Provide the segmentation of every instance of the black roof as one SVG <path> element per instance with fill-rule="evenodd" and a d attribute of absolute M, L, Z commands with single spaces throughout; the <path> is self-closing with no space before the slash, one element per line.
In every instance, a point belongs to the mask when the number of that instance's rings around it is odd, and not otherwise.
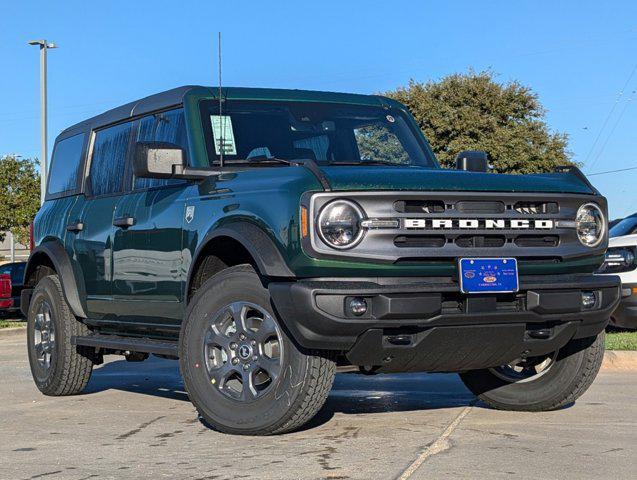
<path fill-rule="evenodd" d="M 140 99 L 115 108 L 76 124 L 64 130 L 58 138 L 67 137 L 121 121 L 133 117 L 182 104 L 186 95 L 191 91 L 198 90 L 199 94 L 216 98 L 218 93 L 218 88 L 193 85 L 188 85 L 175 88 Z M 237 87 L 223 87 L 223 94 L 224 98 L 242 99 L 275 100 L 293 100 L 348 103 L 372 105 L 379 105 L 382 100 L 383 105 L 399 104 L 393 100 L 375 95 L 366 95 L 346 93 L 301 90 Z"/>
<path fill-rule="evenodd" d="M 164 108 L 181 104 L 184 96 L 190 90 L 201 87 L 189 85 L 175 88 L 140 99 L 112 109 L 76 124 L 68 128 L 61 132 L 60 137 L 65 137 L 88 131 L 92 129 L 120 121 L 128 118 Z"/>

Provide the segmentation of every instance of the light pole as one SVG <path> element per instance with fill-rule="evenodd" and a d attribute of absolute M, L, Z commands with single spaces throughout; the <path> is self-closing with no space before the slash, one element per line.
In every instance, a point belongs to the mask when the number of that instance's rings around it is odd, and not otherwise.
<path fill-rule="evenodd" d="M 28 41 L 29 45 L 38 45 L 40 48 L 40 80 L 41 102 L 41 156 L 40 163 L 41 185 L 41 204 L 44 202 L 47 176 L 47 50 L 57 46 L 53 43 L 49 43 L 43 39 Z"/>

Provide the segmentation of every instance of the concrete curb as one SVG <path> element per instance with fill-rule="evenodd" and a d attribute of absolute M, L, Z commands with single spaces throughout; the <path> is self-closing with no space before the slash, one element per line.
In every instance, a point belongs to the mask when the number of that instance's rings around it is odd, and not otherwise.
<path fill-rule="evenodd" d="M 19 326 L 17 327 L 11 327 L 0 329 L 0 338 L 5 338 L 23 335 L 24 334 L 26 333 L 26 326 Z"/>
<path fill-rule="evenodd" d="M 606 351 L 602 365 L 600 370 L 609 372 L 616 371 L 637 371 L 637 351 Z M 0 329 L 0 338 L 6 338 L 20 336 L 26 334 L 26 326 L 19 326 Z"/>
<path fill-rule="evenodd" d="M 624 371 L 637 370 L 637 351 L 606 351 L 604 357 L 601 369 L 604 371 Z"/>

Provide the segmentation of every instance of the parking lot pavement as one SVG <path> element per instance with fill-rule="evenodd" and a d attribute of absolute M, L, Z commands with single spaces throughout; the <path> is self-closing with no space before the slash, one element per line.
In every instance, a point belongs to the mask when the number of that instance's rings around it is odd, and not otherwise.
<path fill-rule="evenodd" d="M 340 373 L 327 403 L 317 419 L 302 432 L 266 438 L 229 436 L 210 431 L 199 423 L 183 389 L 176 362 L 155 358 L 143 363 L 128 363 L 117 358 L 96 369 L 86 395 L 56 398 L 41 396 L 31 381 L 23 337 L 0 338 L 0 479 L 174 478 L 195 479 L 253 478 L 282 479 L 505 478 L 522 475 L 528 478 L 635 478 L 635 457 L 637 446 L 637 373 L 603 373 L 575 406 L 554 413 L 528 414 L 494 411 L 474 403 L 474 397 L 464 388 L 455 375 L 426 375 L 420 374 L 364 376 Z"/>

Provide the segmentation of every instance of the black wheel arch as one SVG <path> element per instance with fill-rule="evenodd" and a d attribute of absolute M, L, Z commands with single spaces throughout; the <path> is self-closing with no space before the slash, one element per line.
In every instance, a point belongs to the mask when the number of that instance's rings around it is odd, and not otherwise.
<path fill-rule="evenodd" d="M 61 283 L 64 296 L 73 314 L 79 317 L 86 318 L 86 312 L 82 298 L 83 288 L 80 292 L 81 282 L 78 284 L 68 253 L 60 241 L 56 239 L 54 240 L 44 241 L 31 252 L 25 271 L 24 283 L 26 288 L 32 289 L 35 285 L 35 276 L 37 269 L 41 266 L 52 266 L 59 278 Z M 28 311 L 28 305 L 22 305 L 21 308 L 24 312 Z"/>
<path fill-rule="evenodd" d="M 265 277 L 290 278 L 296 276 L 289 268 L 282 255 L 272 239 L 263 229 L 256 225 L 247 221 L 235 221 L 213 229 L 207 233 L 197 248 L 190 266 L 187 279 L 187 293 L 192 283 L 193 278 L 202 257 L 210 253 L 209 247 L 213 242 L 225 238 L 233 240 L 242 246 L 252 258 L 259 274 Z"/>

